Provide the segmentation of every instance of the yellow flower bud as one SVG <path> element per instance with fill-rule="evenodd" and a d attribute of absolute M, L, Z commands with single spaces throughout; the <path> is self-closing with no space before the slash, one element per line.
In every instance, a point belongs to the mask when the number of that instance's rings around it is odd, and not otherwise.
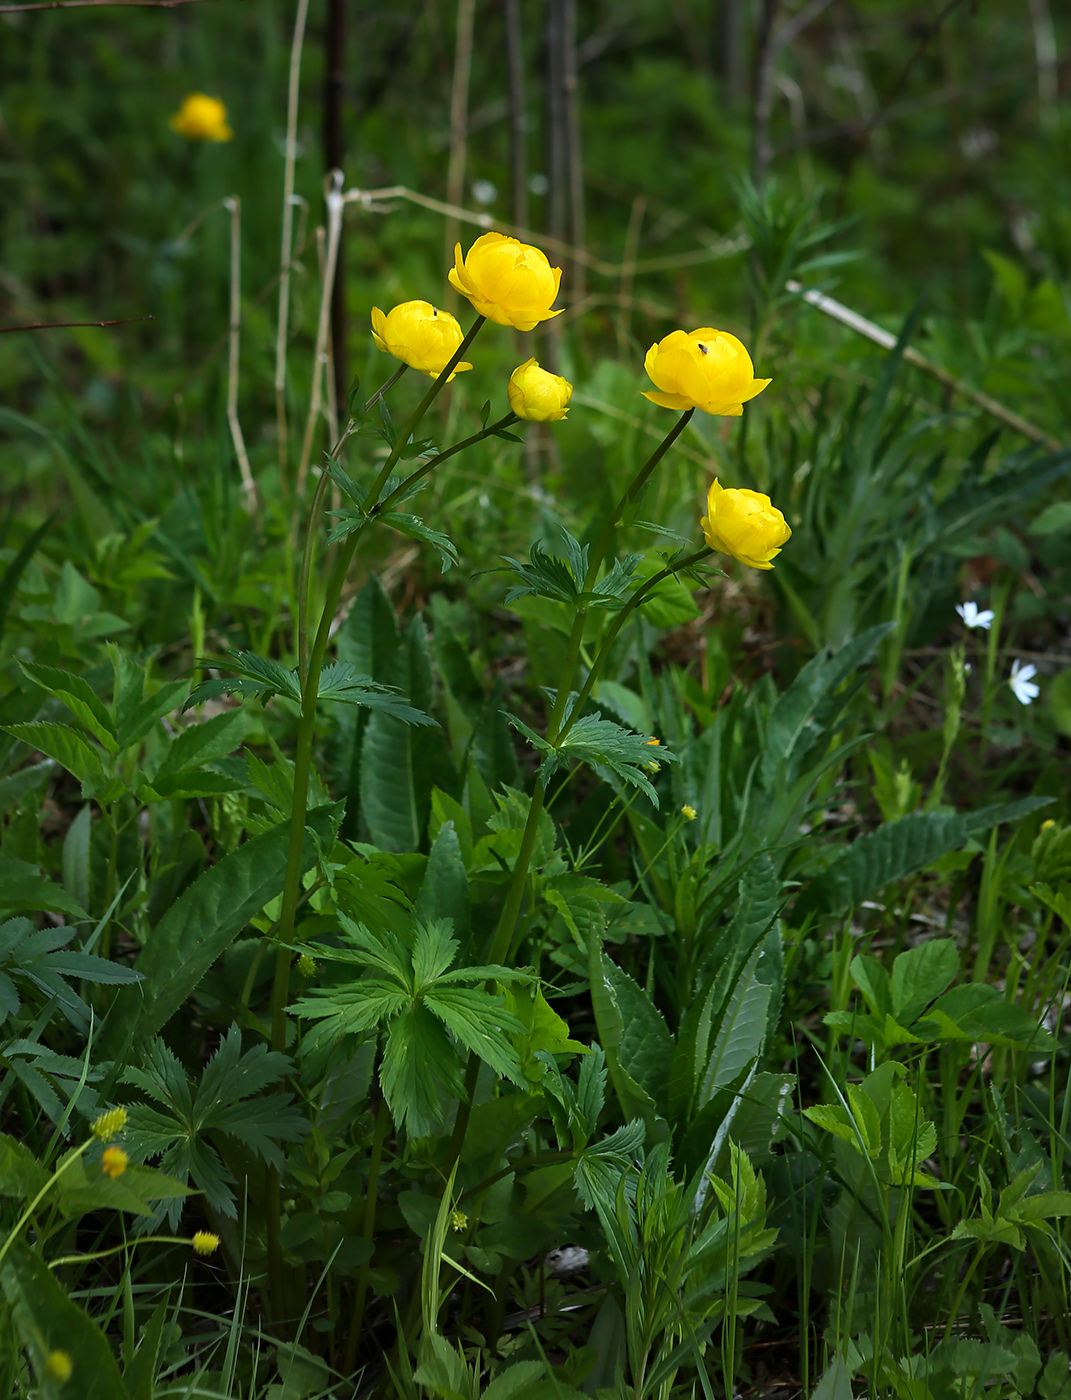
<path fill-rule="evenodd" d="M 212 1255 L 219 1246 L 221 1240 L 217 1234 L 205 1231 L 196 1231 L 192 1239 L 192 1243 L 195 1253 L 204 1256 Z"/>
<path fill-rule="evenodd" d="M 57 1349 L 50 1352 L 45 1360 L 44 1373 L 47 1378 L 62 1385 L 69 1380 L 73 1372 L 73 1366 L 69 1354 L 65 1351 Z"/>
<path fill-rule="evenodd" d="M 455 246 L 455 267 L 448 272 L 450 284 L 467 298 L 478 313 L 499 324 L 529 332 L 535 325 L 562 313 L 551 309 L 559 289 L 562 269 L 551 267 L 545 255 L 539 249 L 497 232 L 490 232 L 477 239 L 463 259 L 460 244 Z"/>
<path fill-rule="evenodd" d="M 127 1153 L 119 1147 L 109 1146 L 103 1152 L 101 1162 L 102 1172 L 113 1180 L 118 1178 L 125 1172 L 129 1159 Z"/>
<path fill-rule="evenodd" d="M 127 1120 L 127 1110 L 123 1107 L 117 1107 L 100 1114 L 91 1125 L 91 1131 L 94 1137 L 103 1143 L 107 1143 L 125 1127 Z"/>
<path fill-rule="evenodd" d="M 426 301 L 414 300 L 397 305 L 386 315 L 376 306 L 371 312 L 372 336 L 378 348 L 430 377 L 437 378 L 460 346 L 464 337 L 458 321 L 449 313 L 436 308 Z M 460 361 L 449 376 L 472 369 L 472 363 Z"/>
<path fill-rule="evenodd" d="M 566 379 L 542 369 L 533 357 L 517 367 L 511 375 L 508 387 L 508 398 L 511 409 L 518 418 L 536 422 L 548 422 L 560 420 L 566 416 L 574 388 Z"/>
<path fill-rule="evenodd" d="M 689 822 L 696 820 L 697 815 L 697 811 L 695 807 L 689 804 L 684 804 L 681 809 L 681 813 L 685 820 Z"/>
<path fill-rule="evenodd" d="M 313 977 L 316 973 L 316 964 L 314 959 L 307 953 L 302 953 L 298 959 L 298 970 L 301 977 L 307 979 Z"/>
<path fill-rule="evenodd" d="M 188 139 L 215 142 L 226 142 L 232 138 L 233 132 L 227 121 L 227 112 L 224 103 L 218 99 L 196 91 L 185 98 L 178 112 L 172 116 L 169 123 L 172 130 Z"/>
<path fill-rule="evenodd" d="M 645 359 L 646 372 L 657 387 L 657 391 L 646 391 L 644 396 L 660 406 L 681 410 L 697 408 L 711 415 L 741 416 L 743 403 L 761 393 L 772 380 L 755 378 L 753 363 L 744 345 L 730 333 L 704 327 L 688 333 L 678 329 L 651 346 Z"/>
<path fill-rule="evenodd" d="M 709 489 L 707 505 L 708 514 L 700 520 L 704 535 L 712 549 L 732 556 L 746 565 L 759 569 L 772 569 L 771 561 L 793 533 L 779 510 L 773 506 L 767 495 L 748 489 L 724 489 L 716 478 Z"/>

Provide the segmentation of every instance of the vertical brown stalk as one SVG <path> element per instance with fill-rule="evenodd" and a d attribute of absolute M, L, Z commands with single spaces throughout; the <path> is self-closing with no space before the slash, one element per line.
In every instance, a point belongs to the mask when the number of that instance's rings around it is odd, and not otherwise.
<path fill-rule="evenodd" d="M 343 106 L 345 70 L 346 0 L 327 0 L 328 6 L 325 36 L 324 123 L 323 131 L 324 171 L 344 168 Z M 344 405 L 347 399 L 348 385 L 344 259 L 344 242 L 341 236 L 336 255 L 335 272 L 331 306 L 331 341 L 333 353 L 334 397 L 336 403 Z"/>
<path fill-rule="evenodd" d="M 569 213 L 569 234 L 571 243 L 576 250 L 583 251 L 585 241 L 584 190 L 576 43 L 576 27 L 577 7 L 576 0 L 563 0 L 562 46 L 563 50 L 562 69 L 566 131 L 566 148 L 568 175 Z M 574 301 L 582 300 L 585 289 L 585 268 L 581 259 L 574 259 L 572 269 L 572 291 Z"/>
<path fill-rule="evenodd" d="M 774 27 L 780 0 L 763 0 L 756 42 L 752 155 L 752 177 L 757 188 L 761 189 L 765 179 L 771 156 L 769 129 L 774 91 L 774 72 L 777 50 L 774 40 Z"/>
<path fill-rule="evenodd" d="M 458 0 L 455 54 L 450 109 L 450 150 L 447 180 L 447 203 L 456 206 L 462 203 L 467 156 L 467 131 L 468 101 L 472 59 L 475 0 Z M 454 257 L 454 247 L 459 235 L 459 223 L 451 217 L 446 220 L 445 234 L 447 263 L 452 264 Z M 452 294 L 450 299 L 456 301 L 456 294 Z"/>
<path fill-rule="evenodd" d="M 545 61 L 546 102 L 545 111 L 546 156 L 548 187 L 546 198 L 546 229 L 551 236 L 564 241 L 566 234 L 566 217 L 568 193 L 568 125 L 565 104 L 564 65 L 564 0 L 546 0 Z"/>
<path fill-rule="evenodd" d="M 733 105 L 739 104 L 746 95 L 746 74 L 744 37 L 744 0 L 721 0 L 719 8 L 719 69 L 728 102 Z"/>
<path fill-rule="evenodd" d="M 510 136 L 509 147 L 511 174 L 512 218 L 515 225 L 525 229 L 528 224 L 527 175 L 527 119 L 525 93 L 525 76 L 519 0 L 505 0 L 504 6 L 508 65 Z"/>

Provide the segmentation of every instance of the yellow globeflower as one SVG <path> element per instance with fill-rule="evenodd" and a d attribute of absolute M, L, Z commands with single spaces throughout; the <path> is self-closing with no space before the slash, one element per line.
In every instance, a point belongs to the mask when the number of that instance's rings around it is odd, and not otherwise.
<path fill-rule="evenodd" d="M 700 520 L 704 535 L 712 549 L 732 556 L 748 566 L 760 569 L 772 569 L 772 561 L 793 533 L 780 510 L 773 506 L 767 495 L 748 489 L 724 489 L 716 478 L 708 492 L 707 515 Z"/>
<path fill-rule="evenodd" d="M 645 359 L 646 372 L 657 387 L 657 391 L 646 391 L 644 396 L 660 406 L 681 410 L 696 408 L 713 415 L 741 416 L 743 404 L 763 391 L 772 380 L 755 378 L 753 363 L 744 345 L 732 334 L 705 327 L 688 333 L 677 329 L 650 347 Z"/>
<path fill-rule="evenodd" d="M 561 313 L 551 309 L 559 289 L 562 269 L 551 267 L 546 257 L 539 249 L 497 232 L 490 232 L 477 239 L 463 259 L 460 244 L 455 247 L 455 266 L 448 273 L 450 284 L 470 300 L 476 312 L 497 323 L 525 331 Z"/>
<path fill-rule="evenodd" d="M 192 1239 L 192 1243 L 195 1253 L 205 1256 L 210 1255 L 219 1247 L 220 1239 L 218 1235 L 212 1232 L 202 1231 L 196 1231 Z"/>
<path fill-rule="evenodd" d="M 172 116 L 169 123 L 173 131 L 188 139 L 215 142 L 226 142 L 232 138 L 233 132 L 227 121 L 227 112 L 224 103 L 218 99 L 199 92 L 190 94 L 184 99 L 178 112 Z"/>
<path fill-rule="evenodd" d="M 690 804 L 684 804 L 681 809 L 681 813 L 685 820 L 689 822 L 696 820 L 697 814 L 696 808 Z"/>
<path fill-rule="evenodd" d="M 516 416 L 529 421 L 542 422 L 558 421 L 566 416 L 574 387 L 564 378 L 542 369 L 533 357 L 517 367 L 511 375 L 508 387 L 508 398 L 510 407 Z"/>
<path fill-rule="evenodd" d="M 413 368 L 434 378 L 440 374 L 460 346 L 464 337 L 459 323 L 450 313 L 439 310 L 426 301 L 414 300 L 397 305 L 386 315 L 376 306 L 371 312 L 372 334 L 377 347 Z M 450 376 L 451 380 L 456 373 L 473 369 L 471 363 L 460 361 Z"/>
<path fill-rule="evenodd" d="M 101 1162 L 102 1172 L 112 1179 L 116 1179 L 124 1173 L 128 1164 L 128 1154 L 120 1148 L 111 1145 L 103 1152 Z"/>

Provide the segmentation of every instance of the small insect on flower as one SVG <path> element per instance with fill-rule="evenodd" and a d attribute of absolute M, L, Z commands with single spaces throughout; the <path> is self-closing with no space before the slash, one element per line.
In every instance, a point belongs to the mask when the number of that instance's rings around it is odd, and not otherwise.
<path fill-rule="evenodd" d="M 980 628 L 984 630 L 989 630 L 995 615 L 992 610 L 980 610 L 974 602 L 967 602 L 956 606 L 956 611 L 968 629 Z"/>
<path fill-rule="evenodd" d="M 101 1163 L 102 1172 L 114 1181 L 126 1171 L 129 1159 L 127 1153 L 117 1146 L 108 1146 L 102 1154 Z"/>
<path fill-rule="evenodd" d="M 207 1256 L 213 1254 L 219 1246 L 220 1238 L 217 1234 L 205 1231 L 196 1231 L 192 1239 L 192 1245 L 196 1255 Z"/>
<path fill-rule="evenodd" d="M 107 1143 L 125 1127 L 127 1120 L 127 1111 L 125 1107 L 117 1107 L 100 1114 L 91 1125 L 91 1131 L 94 1137 L 103 1143 Z"/>
<path fill-rule="evenodd" d="M 1038 696 L 1040 692 L 1039 686 L 1033 682 L 1033 677 L 1037 674 L 1036 667 L 1032 664 L 1024 664 L 1017 658 L 1013 663 L 1011 674 L 1008 683 L 1016 699 L 1024 706 L 1030 705 Z"/>
<path fill-rule="evenodd" d="M 468 1228 L 468 1215 L 463 1211 L 456 1209 L 451 1212 L 451 1224 L 454 1231 L 458 1233 L 462 1232 Z"/>
<path fill-rule="evenodd" d="M 233 132 L 227 121 L 227 111 L 223 101 L 199 92 L 190 94 L 184 99 L 178 112 L 171 117 L 169 125 L 175 133 L 188 139 L 222 143 L 232 139 Z"/>
<path fill-rule="evenodd" d="M 517 417 L 528 421 L 541 422 L 557 421 L 566 417 L 574 386 L 564 378 L 542 369 L 533 357 L 516 368 L 511 375 L 507 391 L 510 408 Z"/>
<path fill-rule="evenodd" d="M 684 804 L 681 809 L 681 814 L 689 823 L 697 819 L 697 811 L 695 807 L 690 804 Z"/>

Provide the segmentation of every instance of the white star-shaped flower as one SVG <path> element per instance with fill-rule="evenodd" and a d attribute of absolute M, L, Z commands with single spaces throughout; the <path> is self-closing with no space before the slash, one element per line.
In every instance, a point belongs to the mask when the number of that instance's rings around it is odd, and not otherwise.
<path fill-rule="evenodd" d="M 1024 705 L 1029 705 L 1040 693 L 1040 687 L 1032 681 L 1036 673 L 1036 667 L 1031 664 L 1024 664 L 1017 658 L 1013 663 L 1011 674 L 1008 682 L 1017 700 Z"/>
<path fill-rule="evenodd" d="M 994 618 L 994 612 L 990 610 L 980 610 L 974 602 L 969 601 L 962 604 L 956 605 L 956 611 L 968 629 L 981 628 L 985 630 L 989 629 Z"/>

